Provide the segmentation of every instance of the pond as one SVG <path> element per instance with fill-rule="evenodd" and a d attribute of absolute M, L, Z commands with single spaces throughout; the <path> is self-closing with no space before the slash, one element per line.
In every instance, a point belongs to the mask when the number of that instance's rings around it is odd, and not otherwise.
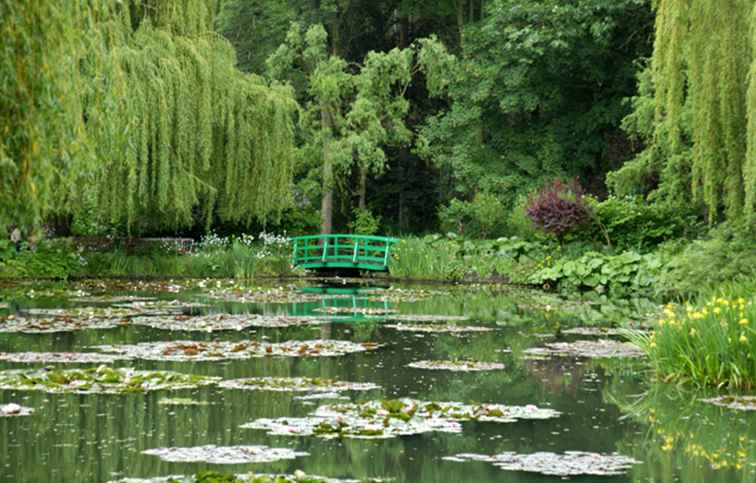
<path fill-rule="evenodd" d="M 643 360 L 623 343 L 621 326 L 643 327 L 659 308 L 644 300 L 570 299 L 539 292 L 492 286 L 370 286 L 353 281 L 244 286 L 228 280 L 186 280 L 182 281 L 85 281 L 68 283 L 19 283 L 0 286 L 0 397 L 0 443 L 0 481 L 27 482 L 113 481 L 187 475 L 210 469 L 226 474 L 287 474 L 292 481 L 314 481 L 303 474 L 335 479 L 410 482 L 547 482 L 569 477 L 581 482 L 756 482 L 756 412 L 705 403 L 710 395 L 649 383 Z"/>

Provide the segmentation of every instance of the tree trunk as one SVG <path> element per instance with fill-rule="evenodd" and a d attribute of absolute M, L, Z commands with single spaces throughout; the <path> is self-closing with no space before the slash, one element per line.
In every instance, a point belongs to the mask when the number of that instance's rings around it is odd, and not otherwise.
<path fill-rule="evenodd" d="M 366 209 L 366 196 L 367 174 L 367 167 L 360 165 L 359 168 L 359 175 L 358 198 L 358 207 L 361 211 Z"/>
<path fill-rule="evenodd" d="M 321 206 L 321 234 L 331 234 L 333 230 L 333 169 L 331 159 L 331 155 L 330 142 L 326 142 L 323 149 L 322 195 Z"/>

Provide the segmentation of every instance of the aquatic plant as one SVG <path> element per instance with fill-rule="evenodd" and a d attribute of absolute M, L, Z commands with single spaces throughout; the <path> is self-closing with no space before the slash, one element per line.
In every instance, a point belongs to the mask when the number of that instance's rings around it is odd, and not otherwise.
<path fill-rule="evenodd" d="M 756 388 L 756 307 L 753 301 L 742 297 L 732 298 L 721 296 L 714 296 L 698 304 L 681 306 L 668 305 L 651 333 L 631 332 L 630 338 L 646 353 L 652 368 L 659 378 L 665 381 L 696 385 L 747 389 Z"/>
<path fill-rule="evenodd" d="M 281 356 L 288 357 L 329 357 L 340 356 L 352 353 L 370 351 L 380 348 L 380 344 L 369 342 L 358 343 L 342 340 L 310 340 L 300 341 L 292 340 L 279 343 L 260 342 L 256 340 L 236 341 L 185 341 L 149 342 L 132 345 L 103 345 L 94 347 L 106 353 L 121 354 L 140 359 L 167 361 L 213 361 L 231 359 L 243 359 Z"/>
<path fill-rule="evenodd" d="M 158 448 L 143 451 L 142 454 L 157 456 L 163 461 L 174 462 L 202 462 L 214 464 L 234 464 L 267 463 L 283 460 L 294 459 L 301 456 L 308 456 L 310 453 L 295 451 L 288 448 L 272 448 L 264 445 L 248 446 L 224 446 L 206 445 L 207 446 Z"/>
<path fill-rule="evenodd" d="M 274 377 L 255 377 L 243 379 L 225 380 L 220 383 L 218 387 L 233 389 L 285 392 L 314 392 L 318 393 L 327 392 L 329 393 L 343 391 L 364 391 L 380 389 L 380 386 L 372 383 L 360 383 L 341 381 L 331 379 L 302 377 L 296 378 Z"/>
<path fill-rule="evenodd" d="M 102 365 L 97 368 L 60 370 L 56 369 L 8 370 L 0 371 L 0 389 L 19 390 L 35 390 L 53 393 L 66 392 L 83 394 L 96 393 L 107 393 L 112 394 L 168 390 L 189 389 L 216 383 L 221 378 L 201 376 L 167 371 L 145 371 L 128 368 L 113 368 Z"/>
<path fill-rule="evenodd" d="M 586 475 L 608 476 L 624 474 L 634 464 L 641 463 L 632 458 L 616 454 L 604 454 L 574 451 L 568 451 L 562 454 L 547 452 L 539 452 L 528 454 L 518 454 L 511 452 L 506 452 L 489 456 L 476 454 L 460 454 L 450 457 L 444 457 L 448 461 L 483 461 L 492 463 L 503 470 L 532 472 L 547 475 L 564 477 Z"/>
<path fill-rule="evenodd" d="M 609 340 L 604 340 L 592 341 L 582 340 L 573 342 L 562 342 L 546 343 L 543 347 L 531 348 L 524 351 L 524 356 L 533 358 L 557 356 L 568 357 L 603 358 L 632 358 L 641 357 L 645 354 L 638 346 L 632 343 Z"/>
<path fill-rule="evenodd" d="M 445 361 L 447 360 L 425 360 L 409 363 L 407 367 L 419 369 L 438 370 L 442 370 L 460 372 L 475 372 L 505 369 L 505 365 L 500 363 L 463 360 Z"/>

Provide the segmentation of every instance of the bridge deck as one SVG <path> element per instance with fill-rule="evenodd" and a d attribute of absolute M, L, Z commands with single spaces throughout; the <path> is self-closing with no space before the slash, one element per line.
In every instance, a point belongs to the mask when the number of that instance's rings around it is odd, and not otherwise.
<path fill-rule="evenodd" d="M 353 268 L 362 270 L 387 271 L 390 258 L 391 247 L 399 240 L 387 237 L 341 234 L 330 234 L 328 235 L 320 235 L 297 237 L 290 239 L 293 245 L 292 262 L 296 266 L 308 269 L 343 268 Z"/>

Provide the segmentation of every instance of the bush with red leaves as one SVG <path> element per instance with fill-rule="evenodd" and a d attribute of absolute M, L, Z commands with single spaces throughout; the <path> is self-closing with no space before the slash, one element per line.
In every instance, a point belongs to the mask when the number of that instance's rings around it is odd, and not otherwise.
<path fill-rule="evenodd" d="M 544 188 L 529 200 L 526 212 L 535 226 L 547 233 L 555 236 L 560 240 L 568 233 L 585 224 L 590 218 L 590 211 L 583 197 L 584 191 L 576 180 L 568 184 L 556 179 L 551 185 Z"/>

